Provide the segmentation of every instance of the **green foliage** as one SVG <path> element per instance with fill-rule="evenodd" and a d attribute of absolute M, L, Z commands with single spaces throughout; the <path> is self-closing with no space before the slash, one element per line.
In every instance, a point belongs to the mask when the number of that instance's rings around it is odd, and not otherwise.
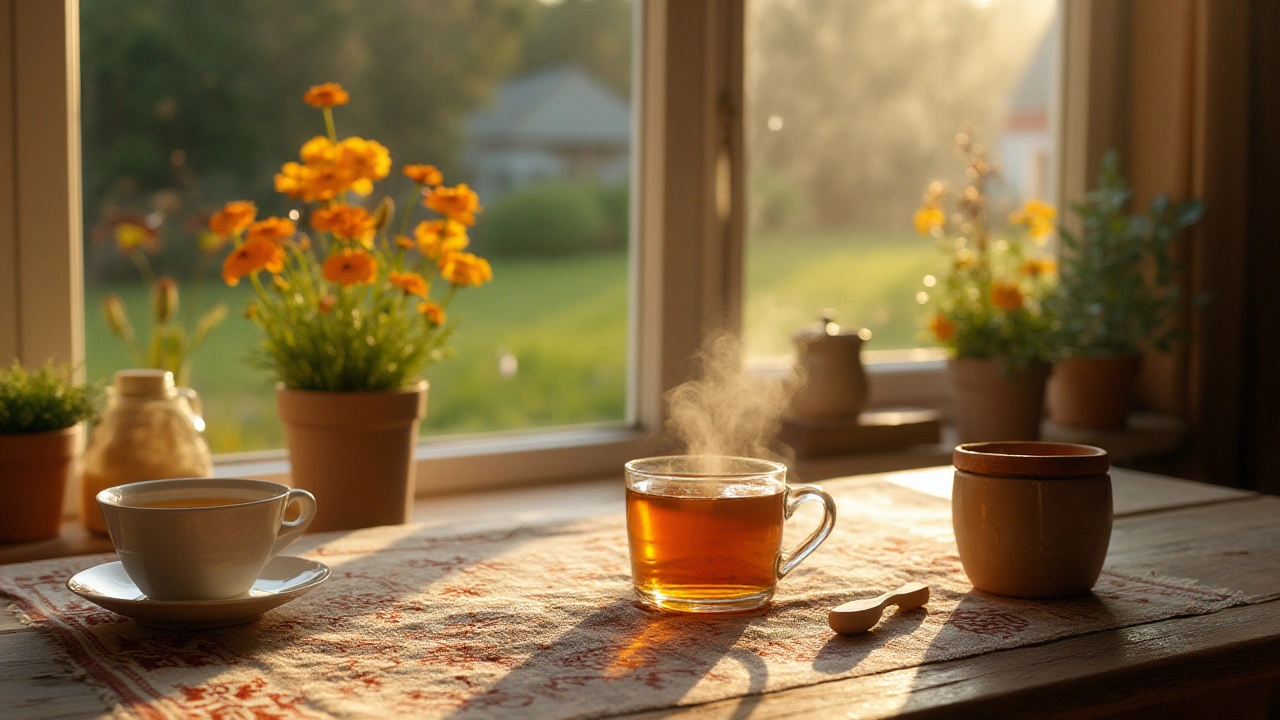
<path fill-rule="evenodd" d="M 483 233 L 483 249 L 490 254 L 511 256 L 532 255 L 561 255 L 604 248 L 606 220 L 597 196 L 590 186 L 554 181 L 525 186 L 506 195 L 487 213 Z"/>
<path fill-rule="evenodd" d="M 8 370 L 0 369 L 0 434 L 36 433 L 63 429 L 95 416 L 98 397 L 98 387 L 76 384 L 72 378 L 72 370 L 68 367 L 59 367 L 48 361 L 39 371 L 29 372 L 16 363 Z"/>
<path fill-rule="evenodd" d="M 1173 243 L 1181 231 L 1197 223 L 1204 214 L 1204 205 L 1195 199 L 1173 204 L 1164 193 L 1151 198 L 1147 216 L 1127 213 L 1132 191 L 1120 173 L 1118 156 L 1112 150 L 1102 160 L 1098 187 L 1071 209 L 1081 219 L 1082 231 L 1080 237 L 1062 230 L 1060 285 L 1053 307 L 1061 322 L 1061 353 L 1067 356 L 1106 356 L 1136 353 L 1149 340 L 1163 351 L 1180 335 L 1170 322 L 1185 298 L 1176 280 L 1178 268 L 1174 258 Z"/>
<path fill-rule="evenodd" d="M 396 389 L 418 379 L 427 364 L 444 357 L 449 330 L 438 331 L 407 305 L 415 300 L 399 290 L 380 284 L 340 288 L 333 297 L 336 301 L 330 310 L 322 313 L 313 299 L 293 290 L 259 290 L 254 319 L 267 336 L 249 357 L 252 365 L 269 371 L 289 389 L 355 392 Z M 312 262 L 286 274 L 297 284 L 307 274 L 317 288 L 325 284 L 316 263 Z"/>
<path fill-rule="evenodd" d="M 580 66 L 603 80 L 625 99 L 630 97 L 633 0 L 564 0 L 558 3 L 537 3 L 537 24 L 525 39 L 523 67 L 530 70 L 569 64 Z"/>
<path fill-rule="evenodd" d="M 614 185 L 600 186 L 595 189 L 596 200 L 603 216 L 602 247 L 609 249 L 623 249 L 627 248 L 630 231 L 630 186 L 624 183 Z"/>

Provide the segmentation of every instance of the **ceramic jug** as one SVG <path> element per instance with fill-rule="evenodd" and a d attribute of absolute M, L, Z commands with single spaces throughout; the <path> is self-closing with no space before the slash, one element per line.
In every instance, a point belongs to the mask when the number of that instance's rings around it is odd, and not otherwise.
<path fill-rule="evenodd" d="M 803 330 L 792 336 L 797 348 L 797 368 L 801 384 L 792 399 L 790 410 L 793 415 L 803 417 L 857 416 L 864 409 L 868 396 L 868 384 L 860 353 L 864 342 L 870 338 L 870 331 L 863 329 L 845 329 L 836 324 L 830 315 L 824 315 L 817 327 Z"/>
<path fill-rule="evenodd" d="M 106 488 L 137 481 L 173 478 L 212 476 L 211 452 L 202 434 L 204 426 L 196 393 L 189 388 L 175 387 L 172 373 L 164 370 L 137 369 L 116 372 L 113 386 L 108 388 L 106 409 L 90 434 L 84 457 L 81 493 L 81 519 L 86 528 L 100 534 L 107 534 L 105 523 L 95 500 L 96 495 Z"/>

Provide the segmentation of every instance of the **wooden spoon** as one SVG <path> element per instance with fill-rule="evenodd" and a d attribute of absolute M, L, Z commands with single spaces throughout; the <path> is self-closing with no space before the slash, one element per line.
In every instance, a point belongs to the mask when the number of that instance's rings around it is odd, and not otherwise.
<path fill-rule="evenodd" d="M 828 621 L 831 628 L 836 632 L 842 634 L 853 634 L 869 631 L 880 619 L 884 608 L 890 605 L 897 605 L 900 612 L 923 606 L 929 599 L 930 591 L 928 586 L 917 582 L 912 582 L 874 598 L 852 601 L 841 605 L 829 611 Z"/>

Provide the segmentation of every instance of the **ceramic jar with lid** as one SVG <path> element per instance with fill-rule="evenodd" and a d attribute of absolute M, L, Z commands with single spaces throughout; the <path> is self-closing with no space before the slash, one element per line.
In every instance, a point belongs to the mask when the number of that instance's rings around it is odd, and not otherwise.
<path fill-rule="evenodd" d="M 160 370 L 139 369 L 116 372 L 113 385 L 107 389 L 107 403 L 99 421 L 93 428 L 84 454 L 81 495 L 81 520 L 89 530 L 106 535 L 107 529 L 95 500 L 96 494 L 107 488 L 136 481 L 190 477 L 209 477 L 212 473 L 211 453 L 202 433 L 204 426 L 196 394 L 188 388 L 175 387 L 172 372 Z"/>
<path fill-rule="evenodd" d="M 791 401 L 790 411 L 792 415 L 809 418 L 856 417 L 865 407 L 868 397 L 867 379 L 860 355 L 863 343 L 871 337 L 867 329 L 840 328 L 828 315 L 823 317 L 817 328 L 803 330 L 793 336 L 797 351 L 797 371 L 801 376 L 801 383 Z"/>
<path fill-rule="evenodd" d="M 1108 453 L 1093 446 L 1046 442 L 1012 441 L 963 444 L 952 453 L 955 467 L 952 501 L 952 519 L 958 550 L 965 573 L 976 588 L 996 594 L 1025 598 L 1054 598 L 1088 593 L 1099 577 L 1109 545 L 1113 510 Z"/>

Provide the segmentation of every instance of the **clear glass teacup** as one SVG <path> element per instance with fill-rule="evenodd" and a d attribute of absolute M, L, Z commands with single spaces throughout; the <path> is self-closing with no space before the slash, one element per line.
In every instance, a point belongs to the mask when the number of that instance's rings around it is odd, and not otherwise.
<path fill-rule="evenodd" d="M 665 609 L 689 612 L 735 612 L 764 606 L 773 597 L 777 583 L 825 540 L 835 524 L 836 507 L 832 497 L 816 486 L 787 486 L 785 465 L 767 460 L 720 456 L 671 456 L 634 460 L 626 464 L 626 509 L 633 585 L 646 602 Z M 793 551 L 782 551 L 783 526 L 802 502 L 819 501 L 825 506 L 821 524 Z"/>

